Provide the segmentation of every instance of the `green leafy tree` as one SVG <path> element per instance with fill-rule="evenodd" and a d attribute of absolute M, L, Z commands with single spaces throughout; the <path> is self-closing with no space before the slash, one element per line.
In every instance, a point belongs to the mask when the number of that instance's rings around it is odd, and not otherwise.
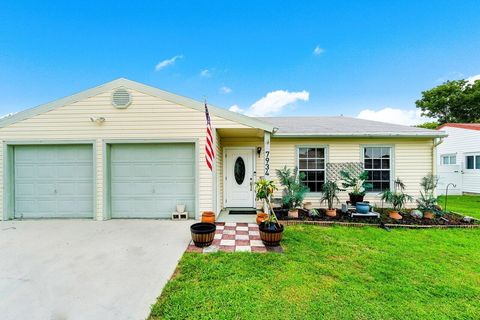
<path fill-rule="evenodd" d="M 441 125 L 437 122 L 428 122 L 414 126 L 417 127 L 426 129 L 430 129 L 434 130 L 436 129 Z"/>
<path fill-rule="evenodd" d="M 428 117 L 437 119 L 440 124 L 451 122 L 460 122 L 469 123 L 480 122 L 480 79 L 473 83 L 463 80 L 448 81 L 432 89 L 422 92 L 422 98 L 416 101 L 417 108 L 421 109 L 423 115 Z"/>

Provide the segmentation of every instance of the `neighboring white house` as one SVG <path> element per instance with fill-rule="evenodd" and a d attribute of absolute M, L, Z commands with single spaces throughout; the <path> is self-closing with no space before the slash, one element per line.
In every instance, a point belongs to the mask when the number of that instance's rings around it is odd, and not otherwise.
<path fill-rule="evenodd" d="M 444 140 L 437 148 L 437 159 L 438 167 L 437 171 L 439 178 L 439 185 L 437 191 L 438 194 L 445 194 L 446 186 L 450 183 L 454 183 L 456 187 L 450 186 L 448 194 L 476 193 L 480 194 L 480 123 L 447 123 L 438 128 L 449 135 Z"/>

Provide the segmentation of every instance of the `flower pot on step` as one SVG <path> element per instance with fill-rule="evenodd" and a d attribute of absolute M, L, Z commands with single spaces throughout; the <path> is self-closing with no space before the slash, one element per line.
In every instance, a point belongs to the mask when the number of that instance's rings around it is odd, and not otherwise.
<path fill-rule="evenodd" d="M 190 227 L 192 239 L 196 247 L 206 247 L 211 245 L 214 239 L 216 228 L 215 224 L 200 222 L 202 223 L 195 223 Z"/>
<path fill-rule="evenodd" d="M 429 211 L 425 211 L 427 212 L 424 212 L 424 218 L 427 219 L 433 219 L 434 217 L 434 216 L 433 212 Z"/>
<path fill-rule="evenodd" d="M 204 211 L 202 214 L 201 222 L 214 224 L 215 222 L 215 213 L 212 211 Z"/>
<path fill-rule="evenodd" d="M 337 213 L 336 215 L 336 209 L 326 209 L 326 215 L 330 217 L 336 217 Z"/>
<path fill-rule="evenodd" d="M 303 204 L 303 208 L 308 211 L 312 209 L 312 207 L 313 207 L 311 202 L 306 202 Z"/>
<path fill-rule="evenodd" d="M 364 195 L 361 195 L 349 193 L 350 204 L 353 206 L 354 206 L 359 202 L 363 202 L 364 198 Z"/>
<path fill-rule="evenodd" d="M 268 218 L 268 215 L 269 214 L 261 212 L 263 213 L 257 213 L 256 220 L 257 225 L 259 225 Z"/>
<path fill-rule="evenodd" d="M 295 219 L 297 219 L 299 217 L 298 210 L 299 209 L 291 209 L 293 210 L 289 210 L 288 213 L 288 218 Z"/>
<path fill-rule="evenodd" d="M 276 223 L 274 228 L 269 224 L 267 223 L 263 223 L 259 225 L 259 229 L 260 237 L 262 241 L 265 246 L 279 246 L 283 236 L 284 226 Z"/>
<path fill-rule="evenodd" d="M 396 220 L 401 220 L 403 217 L 398 213 L 400 212 L 396 211 L 392 210 L 393 211 L 389 211 L 389 217 Z"/>
<path fill-rule="evenodd" d="M 183 213 L 185 210 L 185 206 L 186 208 L 185 204 L 177 204 L 176 207 L 176 212 L 181 213 Z"/>

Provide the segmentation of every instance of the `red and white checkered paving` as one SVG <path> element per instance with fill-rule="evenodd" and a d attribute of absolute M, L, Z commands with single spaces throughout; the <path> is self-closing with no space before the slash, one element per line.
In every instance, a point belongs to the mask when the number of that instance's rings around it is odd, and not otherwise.
<path fill-rule="evenodd" d="M 258 225 L 251 223 L 216 222 L 216 233 L 212 245 L 204 248 L 198 248 L 191 242 L 187 249 L 187 252 L 196 252 L 205 253 L 221 251 L 228 252 L 267 252 L 267 249 L 261 240 L 259 232 Z"/>

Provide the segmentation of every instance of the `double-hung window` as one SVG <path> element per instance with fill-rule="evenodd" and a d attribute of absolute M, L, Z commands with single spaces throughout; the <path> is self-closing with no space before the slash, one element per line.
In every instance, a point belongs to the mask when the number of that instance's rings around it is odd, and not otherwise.
<path fill-rule="evenodd" d="M 297 161 L 298 161 L 297 165 L 299 169 L 299 173 L 304 174 L 304 178 L 302 181 L 310 190 L 310 192 L 322 192 L 322 187 L 325 181 L 326 152 L 325 148 L 321 147 L 301 147 L 297 149 L 298 153 Z"/>
<path fill-rule="evenodd" d="M 480 155 L 467 155 L 465 159 L 465 168 L 471 170 L 477 169 L 480 170 Z"/>
<path fill-rule="evenodd" d="M 452 154 L 448 154 L 446 155 L 442 155 L 441 157 L 441 161 L 442 165 L 455 165 L 456 163 L 456 155 Z"/>
<path fill-rule="evenodd" d="M 363 149 L 364 169 L 368 172 L 368 176 L 367 183 L 371 183 L 371 187 L 366 191 L 376 192 L 380 192 L 385 190 L 390 189 L 391 182 L 392 154 L 392 147 L 364 147 Z"/>

